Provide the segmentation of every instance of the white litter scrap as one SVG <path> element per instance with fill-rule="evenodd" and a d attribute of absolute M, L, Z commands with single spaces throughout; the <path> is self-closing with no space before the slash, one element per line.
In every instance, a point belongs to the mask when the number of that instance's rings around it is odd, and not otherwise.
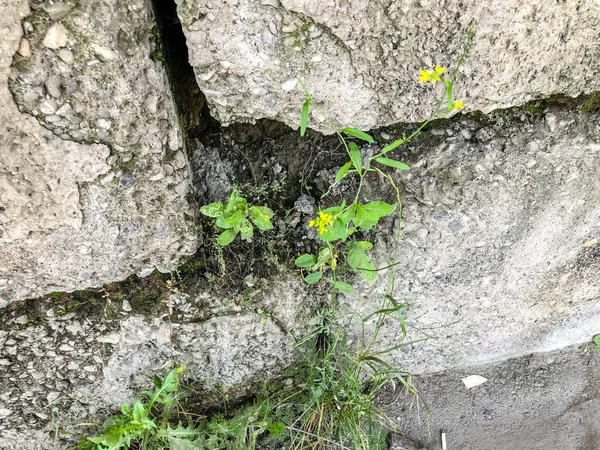
<path fill-rule="evenodd" d="M 469 389 L 478 386 L 488 381 L 486 378 L 479 375 L 472 375 L 467 377 L 462 379 L 462 380 L 468 390 Z"/>

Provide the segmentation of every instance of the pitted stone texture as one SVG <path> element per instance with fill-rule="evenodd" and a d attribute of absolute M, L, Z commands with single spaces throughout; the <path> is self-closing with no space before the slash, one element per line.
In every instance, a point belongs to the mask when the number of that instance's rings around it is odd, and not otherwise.
<path fill-rule="evenodd" d="M 250 312 L 214 317 L 202 323 L 171 323 L 167 320 L 146 318 L 138 315 L 118 315 L 112 320 L 106 319 L 116 305 L 107 304 L 101 315 L 98 311 L 61 313 L 63 309 L 59 306 L 52 307 L 47 299 L 40 299 L 29 305 L 29 311 L 35 318 L 8 312 L 3 315 L 3 327 L 7 330 L 0 330 L 0 376 L 4 383 L 0 396 L 0 449 L 6 449 L 19 435 L 31 442 L 26 448 L 39 449 L 69 448 L 63 439 L 74 443 L 81 432 L 94 433 L 93 429 L 82 427 L 82 423 L 99 423 L 120 410 L 123 403 L 132 403 L 134 397 L 151 386 L 153 377 L 161 374 L 176 362 L 186 365 L 185 384 L 198 388 L 194 393 L 204 408 L 209 406 L 202 392 L 212 393 L 220 400 L 224 394 L 232 401 L 253 393 L 267 380 L 280 375 L 297 356 L 293 341 L 272 319 Z M 72 431 L 72 435 L 60 435 L 61 442 L 55 442 L 53 432 L 58 427 Z"/>
<path fill-rule="evenodd" d="M 30 14 L 25 0 L 1 5 L 0 30 L 4 30 L 0 48 L 0 307 L 13 300 L 33 297 L 54 291 L 71 291 L 123 279 L 133 273 L 149 274 L 155 267 L 164 272 L 174 269 L 182 255 L 193 253 L 196 247 L 196 238 L 192 223 L 193 209 L 187 201 L 190 177 L 174 106 L 163 67 L 151 59 L 153 48 L 150 26 L 150 6 L 141 0 L 126 3 L 114 1 L 67 3 L 54 3 L 48 12 L 39 8 Z M 67 34 L 67 43 L 59 49 L 43 44 L 48 32 L 58 24 Z M 22 29 L 31 49 L 30 57 L 15 53 L 20 46 Z"/>
<path fill-rule="evenodd" d="M 433 371 L 470 364 L 485 363 L 536 351 L 547 351 L 587 341 L 600 331 L 600 180 L 597 169 L 600 162 L 600 113 L 553 112 L 533 118 L 514 116 L 509 122 L 496 114 L 496 123 L 484 128 L 469 120 L 454 124 L 445 132 L 438 130 L 428 140 L 439 139 L 435 145 L 415 143 L 411 152 L 396 157 L 412 164 L 412 171 L 398 174 L 398 181 L 403 187 L 403 228 L 399 254 L 401 264 L 396 267 L 396 299 L 409 305 L 406 322 L 420 330 L 412 329 L 409 337 L 416 338 L 426 335 L 438 337 L 392 353 L 391 358 L 397 366 L 417 372 Z M 387 276 L 382 273 L 378 282 L 365 288 L 363 301 L 347 300 L 345 309 L 372 312 L 374 300 L 381 301 Z M 381 332 L 379 345 L 394 346 L 402 338 L 398 325 L 392 322 Z M 385 233 L 380 233 L 374 247 L 381 268 L 389 263 Z M 398 227 L 387 222 L 388 232 Z M 372 190 L 371 196 L 383 194 Z"/>
<path fill-rule="evenodd" d="M 191 0 L 179 3 L 178 8 L 198 82 L 207 97 L 213 113 L 225 124 L 271 117 L 297 128 L 304 95 L 295 78 L 300 78 L 337 124 L 368 129 L 399 122 L 413 122 L 425 119 L 434 108 L 441 87 L 422 86 L 417 82 L 420 69 L 431 69 L 437 63 L 453 70 L 464 48 L 469 24 L 475 25 L 472 48 L 456 84 L 455 97 L 464 101 L 467 109 L 489 111 L 521 104 L 530 100 L 558 93 L 574 96 L 600 89 L 598 71 L 594 63 L 600 56 L 597 31 L 600 26 L 600 4 L 591 0 L 577 0 L 565 2 L 516 1 L 467 2 L 452 0 L 441 5 L 435 2 L 345 1 L 328 2 L 314 0 L 242 1 Z M 326 129 L 317 113 L 310 122 L 311 127 Z"/>

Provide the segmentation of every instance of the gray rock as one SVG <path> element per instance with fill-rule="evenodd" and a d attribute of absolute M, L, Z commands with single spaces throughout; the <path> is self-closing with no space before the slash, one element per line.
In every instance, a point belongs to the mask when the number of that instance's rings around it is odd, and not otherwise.
<path fill-rule="evenodd" d="M 600 179 L 595 168 L 600 164 L 600 113 L 581 114 L 554 110 L 557 126 L 554 134 L 548 134 L 543 114 L 529 119 L 525 125 L 518 117 L 481 128 L 489 138 L 474 143 L 455 131 L 452 136 L 426 136 L 416 144 L 403 150 L 404 160 L 413 166 L 411 171 L 397 173 L 397 183 L 403 186 L 403 225 L 396 276 L 398 285 L 395 296 L 410 305 L 406 320 L 435 338 L 387 355 L 389 361 L 414 373 L 429 372 L 505 359 L 533 352 L 544 352 L 588 341 L 597 333 L 600 314 L 592 305 L 600 295 L 600 263 L 595 246 L 585 246 L 591 238 L 599 235 Z M 372 286 L 364 285 L 355 299 L 345 295 L 343 311 L 373 312 L 383 299 L 389 274 L 383 271 Z M 385 224 L 379 230 L 372 253 L 379 267 L 390 265 L 397 228 Z M 396 343 L 403 338 L 396 322 L 390 322 L 381 333 L 380 349 Z M 372 185 L 368 194 L 372 198 L 386 198 L 388 186 L 379 191 Z M 418 330 L 409 328 L 409 340 L 423 336 Z M 493 175 L 502 170 L 502 181 Z M 449 307 L 439 308 L 440 298 Z M 526 164 L 532 159 L 537 161 L 536 165 Z M 463 126 L 451 126 L 453 132 Z"/>
<path fill-rule="evenodd" d="M 0 149 L 0 193 L 0 279 L 8 280 L 0 286 L 0 307 L 12 300 L 30 298 L 54 291 L 71 291 L 122 279 L 149 267 L 167 271 L 174 269 L 182 256 L 195 252 L 197 235 L 193 228 L 194 206 L 174 187 L 191 183 L 184 152 L 168 178 L 149 180 L 153 174 L 165 171 L 165 149 L 180 149 L 182 144 L 176 113 L 163 66 L 149 59 L 153 42 L 148 24 L 149 5 L 141 0 L 120 4 L 108 2 L 81 3 L 58 23 L 48 23 L 46 12 L 37 9 L 28 22 L 37 24 L 27 30 L 33 51 L 26 64 L 11 69 L 20 77 L 20 82 L 0 91 Z M 10 65 L 22 36 L 21 20 L 29 14 L 28 1 L 18 0 L 3 8 L 0 18 L 0 30 L 4 30 L 0 45 L 0 82 L 7 86 Z M 118 54 L 118 58 L 90 66 L 85 63 L 96 55 L 88 45 L 92 43 Z M 111 154 L 109 147 L 137 157 L 116 168 L 105 163 Z M 117 32 L 124 38 L 131 37 L 135 51 L 127 56 L 121 54 L 115 37 Z M 109 120 L 113 122 L 100 143 L 88 144 L 95 140 L 98 120 Z M 142 100 L 151 94 L 161 106 L 153 115 L 149 113 Z M 115 190 L 116 184 L 101 182 L 108 174 L 119 170 L 122 190 Z M 138 227 L 126 236 L 119 235 L 120 224 L 135 221 Z M 156 240 L 154 233 L 159 223 L 168 223 L 165 235 Z M 96 17 L 117 26 L 116 30 L 97 26 Z M 58 106 L 53 99 L 41 100 L 44 89 L 61 100 Z M 67 57 L 66 43 L 79 58 Z M 86 255 L 79 252 L 82 246 L 91 249 Z M 60 56 L 46 49 L 61 49 Z M 66 104 L 74 106 L 71 112 Z"/>
<path fill-rule="evenodd" d="M 325 2 L 317 0 L 241 1 L 235 5 L 215 0 L 189 0 L 178 5 L 178 12 L 187 37 L 191 63 L 213 112 L 223 124 L 252 121 L 265 117 L 283 121 L 293 127 L 298 127 L 304 94 L 294 78 L 299 77 L 336 123 L 365 130 L 398 122 L 413 122 L 425 119 L 435 107 L 438 88 L 418 84 L 420 70 L 433 68 L 437 63 L 453 71 L 464 48 L 469 24 L 475 24 L 471 50 L 457 79 L 454 96 L 464 101 L 465 109 L 486 111 L 522 104 L 532 99 L 559 93 L 573 96 L 600 89 L 600 78 L 593 62 L 600 57 L 596 36 L 598 6 L 593 2 L 536 2 L 523 7 L 521 1 L 470 3 L 452 0 L 441 8 L 434 2 L 375 2 L 364 0 L 349 2 Z M 330 131 L 317 121 L 310 121 L 309 126 Z M 257 87 L 269 91 L 259 97 L 252 94 Z M 207 36 L 200 41 L 197 37 L 199 31 Z M 209 78 L 200 77 L 205 73 L 214 74 Z"/>

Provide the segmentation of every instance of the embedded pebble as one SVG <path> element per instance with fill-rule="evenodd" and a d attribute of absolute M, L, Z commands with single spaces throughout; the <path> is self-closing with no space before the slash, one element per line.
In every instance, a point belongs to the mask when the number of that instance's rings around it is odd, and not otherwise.
<path fill-rule="evenodd" d="M 45 3 L 42 7 L 45 12 L 49 15 L 51 20 L 57 20 L 66 17 L 69 13 L 71 11 L 72 7 L 62 2 L 56 2 L 52 3 Z"/>
<path fill-rule="evenodd" d="M 129 301 L 127 300 L 123 300 L 122 305 L 122 307 L 123 311 L 127 312 L 131 312 L 132 311 L 132 307 Z"/>
<path fill-rule="evenodd" d="M 281 6 L 280 0 L 261 0 L 261 5 L 266 6 L 271 6 L 277 8 Z"/>
<path fill-rule="evenodd" d="M 415 233 L 418 237 L 423 239 L 424 238 L 429 234 L 429 230 L 427 228 L 421 227 L 415 231 Z"/>
<path fill-rule="evenodd" d="M 57 105 L 55 101 L 50 99 L 51 100 L 46 100 L 39 105 L 40 112 L 43 114 L 48 115 L 53 114 L 55 113 L 57 109 Z"/>
<path fill-rule="evenodd" d="M 75 60 L 74 55 L 72 52 L 66 49 L 61 49 L 58 53 L 58 57 L 64 62 L 68 64 L 72 64 Z"/>
<path fill-rule="evenodd" d="M 29 42 L 27 39 L 23 38 L 20 42 L 18 50 L 18 52 L 21 56 L 26 57 L 30 57 L 31 55 L 31 47 Z"/>
<path fill-rule="evenodd" d="M 291 91 L 296 88 L 297 84 L 298 84 L 298 80 L 294 78 L 295 79 L 292 79 L 288 80 L 281 84 L 281 89 L 285 91 Z"/>
<path fill-rule="evenodd" d="M 46 80 L 45 84 L 46 90 L 51 96 L 57 98 L 61 96 L 61 88 L 60 90 L 61 81 L 60 77 L 57 75 L 52 75 Z"/>
<path fill-rule="evenodd" d="M 386 139 L 384 140 L 389 140 L 391 139 L 391 135 L 384 131 L 383 130 L 380 134 L 381 138 Z"/>
<path fill-rule="evenodd" d="M 43 40 L 42 44 L 46 47 L 50 49 L 58 49 L 66 46 L 68 41 L 68 36 L 66 28 L 62 24 L 56 23 L 50 27 Z"/>

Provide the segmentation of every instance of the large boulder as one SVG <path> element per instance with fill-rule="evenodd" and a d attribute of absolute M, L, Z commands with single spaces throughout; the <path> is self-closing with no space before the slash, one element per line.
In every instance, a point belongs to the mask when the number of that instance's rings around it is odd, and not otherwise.
<path fill-rule="evenodd" d="M 581 113 L 555 110 L 545 112 L 496 114 L 488 126 L 469 119 L 450 124 L 446 130 L 432 130 L 398 158 L 412 164 L 412 171 L 397 174 L 397 181 L 403 188 L 402 237 L 398 254 L 395 299 L 407 305 L 408 339 L 433 338 L 388 354 L 394 365 L 416 372 L 429 372 L 475 364 L 487 363 L 533 352 L 544 352 L 588 341 L 600 331 L 600 178 L 596 169 L 600 163 L 600 113 Z M 364 287 L 361 298 L 345 297 L 343 309 L 371 312 L 382 302 L 390 273 L 383 271 L 373 285 Z M 374 250 L 378 255 L 379 268 L 390 264 L 398 225 L 396 221 L 388 224 L 376 236 Z M 398 322 L 390 321 L 381 331 L 379 342 L 380 350 L 400 344 L 402 335 Z M 368 192 L 374 198 L 385 198 L 385 189 Z"/>
<path fill-rule="evenodd" d="M 442 91 L 418 84 L 419 69 L 431 69 L 436 63 L 454 69 L 465 45 L 469 24 L 475 24 L 471 50 L 456 84 L 455 96 L 465 101 L 466 109 L 487 111 L 521 104 L 535 98 L 560 93 L 574 95 L 600 89 L 599 72 L 594 63 L 600 56 L 597 38 L 599 3 L 594 1 L 538 2 L 505 1 L 471 2 L 452 0 L 443 4 L 427 0 L 412 2 L 377 1 L 327 2 L 312 0 L 243 0 L 239 1 L 189 0 L 176 2 L 198 82 L 206 95 L 213 112 L 224 124 L 272 117 L 297 128 L 304 94 L 295 77 L 300 78 L 337 124 L 368 129 L 399 122 L 414 122 L 427 118 Z M 325 129 L 316 113 L 311 126 Z"/>
<path fill-rule="evenodd" d="M 122 279 L 133 273 L 145 275 L 157 268 L 163 271 L 173 270 L 182 255 L 193 253 L 196 247 L 196 234 L 193 228 L 193 209 L 187 201 L 190 176 L 175 109 L 162 63 L 152 58 L 154 50 L 149 5 L 141 0 L 123 3 L 113 0 L 94 2 L 32 4 L 31 13 L 26 0 L 18 0 L 2 4 L 0 19 L 2 34 L 0 42 L 0 307 L 12 300 L 28 298 L 54 291 L 71 291 Z"/>

